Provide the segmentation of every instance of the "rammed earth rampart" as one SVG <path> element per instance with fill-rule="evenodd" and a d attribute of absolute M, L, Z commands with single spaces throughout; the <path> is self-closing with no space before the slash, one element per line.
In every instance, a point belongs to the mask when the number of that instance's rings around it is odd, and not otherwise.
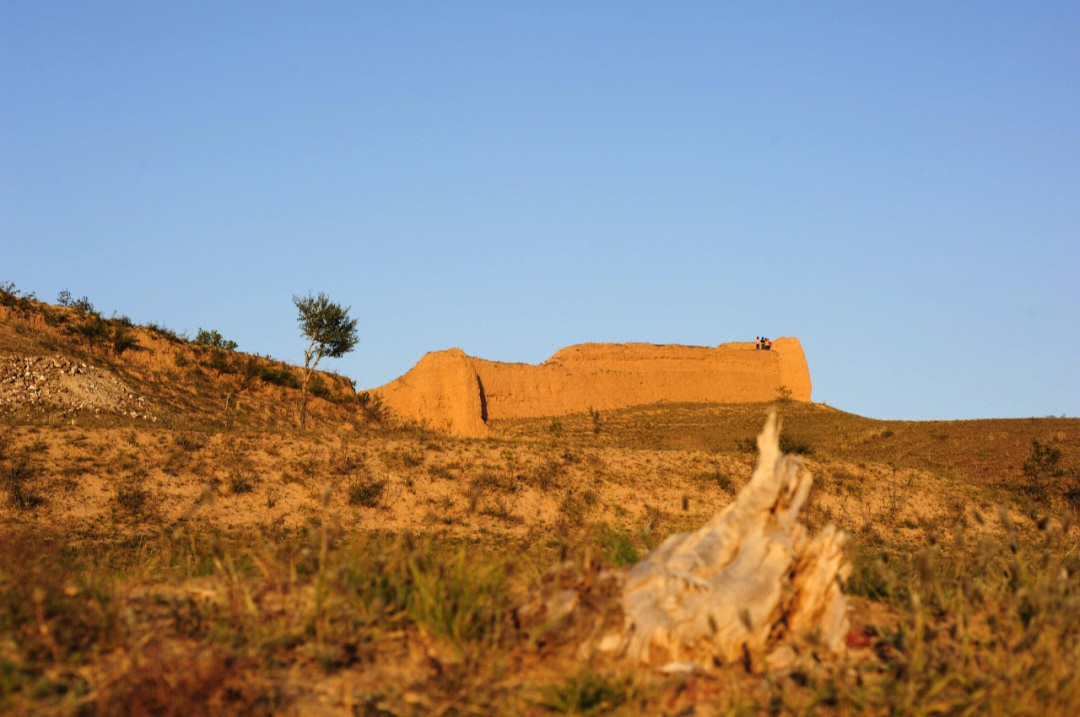
<path fill-rule="evenodd" d="M 488 421 L 505 418 L 556 416 L 596 409 L 607 410 L 662 401 L 736 403 L 770 401 L 782 396 L 801 401 L 810 401 L 812 383 L 802 346 L 797 338 L 778 338 L 769 351 L 757 350 L 752 342 L 726 344 L 716 347 L 639 344 L 583 344 L 564 348 L 540 365 L 496 362 L 469 356 L 458 348 L 428 353 L 405 375 L 375 391 L 394 412 L 403 417 L 418 420 L 455 435 L 481 437 L 488 433 Z"/>

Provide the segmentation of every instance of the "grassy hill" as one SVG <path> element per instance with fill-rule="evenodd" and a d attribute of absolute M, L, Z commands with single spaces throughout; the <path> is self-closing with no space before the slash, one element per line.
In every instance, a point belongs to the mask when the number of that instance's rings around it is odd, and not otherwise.
<path fill-rule="evenodd" d="M 647 671 L 577 650 L 590 624 L 530 624 L 525 606 L 552 584 L 576 585 L 594 572 L 630 565 L 672 532 L 698 527 L 736 495 L 754 468 L 753 440 L 770 406 L 659 404 L 610 412 L 494 423 L 488 440 L 456 439 L 365 411 L 346 378 L 323 373 L 307 430 L 297 429 L 297 368 L 113 318 L 97 323 L 89 312 L 5 296 L 0 314 L 0 450 L 0 712 L 52 714 L 293 714 L 810 713 L 1080 713 L 1080 530 L 1077 526 L 1080 420 L 1059 418 L 932 422 L 875 421 L 820 405 L 780 402 L 785 451 L 802 454 L 816 484 L 802 518 L 813 531 L 832 522 L 850 534 L 852 628 L 848 654 L 796 672 L 760 675 L 737 663 L 690 676 Z M 596 618 L 614 619 L 611 599 L 596 597 Z"/>

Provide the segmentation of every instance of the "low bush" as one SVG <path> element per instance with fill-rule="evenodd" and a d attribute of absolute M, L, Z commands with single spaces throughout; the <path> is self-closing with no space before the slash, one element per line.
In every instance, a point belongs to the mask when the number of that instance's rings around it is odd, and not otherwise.
<path fill-rule="evenodd" d="M 300 382 L 287 366 L 260 366 L 258 369 L 258 378 L 264 382 L 289 388 L 298 389 L 301 387 Z"/>
<path fill-rule="evenodd" d="M 138 348 L 139 345 L 136 337 L 127 330 L 130 325 L 130 321 L 126 324 L 122 323 L 113 327 L 111 338 L 111 347 L 115 355 L 119 356 L 128 350 Z"/>
<path fill-rule="evenodd" d="M 226 339 L 216 330 L 205 330 L 199 327 L 194 340 L 195 343 L 217 349 L 229 351 L 234 351 L 237 347 L 237 342 Z"/>
<path fill-rule="evenodd" d="M 388 408 L 384 404 L 381 395 L 365 391 L 357 394 L 357 402 L 360 408 L 361 413 L 365 419 L 374 424 L 382 424 L 388 416 L 389 412 Z"/>

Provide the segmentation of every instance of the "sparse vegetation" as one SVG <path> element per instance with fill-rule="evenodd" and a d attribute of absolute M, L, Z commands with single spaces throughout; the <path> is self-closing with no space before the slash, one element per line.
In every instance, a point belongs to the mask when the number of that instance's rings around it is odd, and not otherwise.
<path fill-rule="evenodd" d="M 851 630 L 844 663 L 811 647 L 812 667 L 754 674 L 740 664 L 711 665 L 701 674 L 669 676 L 579 654 L 581 639 L 622 618 L 601 576 L 635 564 L 673 532 L 696 528 L 729 502 L 753 471 L 754 434 L 767 407 L 667 404 L 604 412 L 599 432 L 596 411 L 556 418 L 492 420 L 490 439 L 459 439 L 364 413 L 377 396 L 346 403 L 313 402 L 304 432 L 278 386 L 301 388 L 301 371 L 266 358 L 231 354 L 219 347 L 164 342 L 155 330 L 104 318 L 109 334 L 92 347 L 69 327 L 88 321 L 88 313 L 57 307 L 48 321 L 36 300 L 7 294 L 0 337 L 23 352 L 46 350 L 117 374 L 160 413 L 159 422 L 43 406 L 0 415 L 0 712 L 16 714 L 217 714 L 353 712 L 372 714 L 604 713 L 647 714 L 897 714 L 1080 713 L 1080 529 L 1074 523 L 1079 420 L 1073 419 L 927 423 L 871 420 L 794 401 L 782 406 L 786 451 L 803 453 L 816 481 L 803 514 L 814 530 L 833 522 L 849 534 Z M 544 586 L 577 602 L 580 614 L 558 619 L 526 610 Z M 118 326 L 142 340 L 142 350 L 117 352 L 110 343 Z M 319 374 L 329 396 L 340 395 L 341 378 Z M 250 381 L 239 403 L 227 392 Z"/>

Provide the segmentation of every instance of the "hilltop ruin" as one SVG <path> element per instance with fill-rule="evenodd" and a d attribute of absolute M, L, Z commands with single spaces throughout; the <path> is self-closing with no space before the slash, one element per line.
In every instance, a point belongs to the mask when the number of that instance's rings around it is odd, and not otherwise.
<path fill-rule="evenodd" d="M 810 401 L 811 383 L 805 356 L 798 338 L 776 338 L 770 351 L 757 351 L 751 342 L 724 344 L 716 347 L 640 344 L 582 344 L 563 348 L 540 365 L 496 362 L 469 356 L 458 348 L 428 353 L 408 372 L 391 383 L 374 390 L 395 413 L 458 436 L 481 437 L 488 434 L 488 421 L 506 418 L 557 416 L 594 410 L 608 410 L 663 401 L 735 403 L 769 401 L 781 397 Z"/>

